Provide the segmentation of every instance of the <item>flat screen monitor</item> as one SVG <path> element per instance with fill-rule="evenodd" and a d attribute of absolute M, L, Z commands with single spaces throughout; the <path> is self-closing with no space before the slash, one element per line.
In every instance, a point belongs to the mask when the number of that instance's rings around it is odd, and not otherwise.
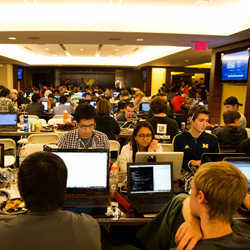
<path fill-rule="evenodd" d="M 144 194 L 165 193 L 169 193 L 173 192 L 172 164 L 171 162 L 161 163 L 151 163 L 146 162 L 142 163 L 129 163 L 127 167 L 128 179 L 128 188 L 129 194 Z"/>
<path fill-rule="evenodd" d="M 142 112 L 149 112 L 150 110 L 150 103 L 148 102 L 143 102 L 141 103 L 140 103 L 139 107 L 139 111 Z"/>
<path fill-rule="evenodd" d="M 6 126 L 17 126 L 17 113 L 0 113 L 0 127 L 1 125 Z"/>
<path fill-rule="evenodd" d="M 229 53 L 221 54 L 221 81 L 224 82 L 246 83 L 248 79 L 249 56 L 249 51 L 248 49 L 240 51 L 231 53 Z"/>
<path fill-rule="evenodd" d="M 116 98 L 119 96 L 120 92 L 113 92 L 113 97 Z"/>
<path fill-rule="evenodd" d="M 96 101 L 90 101 L 90 105 L 92 105 L 95 109 L 96 107 Z"/>
<path fill-rule="evenodd" d="M 18 68 L 17 71 L 17 80 L 22 80 L 23 78 L 23 69 L 22 68 Z"/>
<path fill-rule="evenodd" d="M 101 150 L 69 149 L 56 149 L 46 148 L 46 150 L 51 152 L 55 154 L 61 158 L 65 163 L 67 167 L 68 172 L 67 183 L 67 193 L 77 194 L 86 193 L 92 195 L 100 193 L 109 193 L 108 176 L 108 150 Z"/>
<path fill-rule="evenodd" d="M 172 162 L 173 164 L 173 176 L 174 180 L 176 180 L 183 177 L 181 172 L 184 152 L 137 152 L 136 155 L 135 162 L 155 162 L 159 163 L 164 162 Z"/>

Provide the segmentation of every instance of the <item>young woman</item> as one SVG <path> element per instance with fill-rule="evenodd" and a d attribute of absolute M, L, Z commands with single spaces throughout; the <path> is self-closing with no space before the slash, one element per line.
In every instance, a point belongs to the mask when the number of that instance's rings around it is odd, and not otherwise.
<path fill-rule="evenodd" d="M 129 143 L 122 148 L 121 153 L 118 159 L 118 165 L 121 173 L 122 172 L 127 172 L 127 163 L 130 162 L 134 162 L 135 160 L 136 152 L 152 152 L 161 151 L 161 149 L 158 144 L 158 141 L 154 139 L 154 132 L 152 127 L 150 123 L 145 121 L 140 121 L 135 125 L 134 130 Z"/>

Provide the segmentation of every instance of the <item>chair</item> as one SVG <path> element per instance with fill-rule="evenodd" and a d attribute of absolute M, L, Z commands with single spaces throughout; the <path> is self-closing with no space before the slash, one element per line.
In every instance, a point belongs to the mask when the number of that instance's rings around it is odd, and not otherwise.
<path fill-rule="evenodd" d="M 21 146 L 19 157 L 19 163 L 21 164 L 24 159 L 29 155 L 36 152 L 40 152 L 43 151 L 43 147 L 44 145 L 48 145 L 48 146 L 53 148 L 57 148 L 57 146 L 52 144 L 46 144 L 48 143 L 42 144 L 43 143 L 37 144 L 27 143 L 29 144 L 27 144 L 22 147 Z"/>
<path fill-rule="evenodd" d="M 110 147 L 109 145 L 110 157 L 111 159 L 116 160 L 119 155 L 120 151 L 120 143 L 117 141 L 113 140 L 109 140 Z"/>
<path fill-rule="evenodd" d="M 7 139 L 0 139 L 0 144 L 4 144 L 4 166 L 6 167 L 13 166 L 16 162 L 16 143 L 13 139 L 9 139 L 9 138 Z"/>
<path fill-rule="evenodd" d="M 57 144 L 59 140 L 59 136 L 55 133 L 43 133 L 39 134 L 33 134 L 28 137 L 28 144 Z"/>
<path fill-rule="evenodd" d="M 172 152 L 172 144 L 168 144 L 162 143 L 158 145 L 162 148 L 162 152 Z"/>

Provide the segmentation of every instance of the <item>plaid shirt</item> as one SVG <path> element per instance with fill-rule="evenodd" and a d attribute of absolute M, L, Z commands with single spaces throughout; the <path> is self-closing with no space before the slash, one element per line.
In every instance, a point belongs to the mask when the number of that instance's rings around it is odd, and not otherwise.
<path fill-rule="evenodd" d="M 58 148 L 67 149 L 76 149 L 81 148 L 82 142 L 81 144 L 81 140 L 78 129 L 75 129 L 63 135 L 60 139 L 58 144 Z M 96 130 L 93 130 L 92 139 L 92 148 L 95 149 L 104 149 L 109 150 L 109 141 L 107 136 L 103 133 Z"/>
<path fill-rule="evenodd" d="M 16 110 L 13 104 L 12 100 L 9 100 L 11 99 L 5 97 L 1 97 L 0 100 L 0 112 L 6 112 L 15 113 L 16 111 Z"/>

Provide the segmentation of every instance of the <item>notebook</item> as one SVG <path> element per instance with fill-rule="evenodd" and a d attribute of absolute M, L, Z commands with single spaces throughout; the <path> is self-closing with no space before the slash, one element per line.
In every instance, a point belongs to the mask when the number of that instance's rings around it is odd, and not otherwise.
<path fill-rule="evenodd" d="M 141 214 L 154 213 L 158 213 L 163 206 L 173 197 L 173 178 L 172 174 L 173 170 L 172 162 L 158 163 L 147 163 L 128 163 L 127 167 L 128 183 L 128 198 L 132 208 L 134 208 L 136 212 Z"/>
<path fill-rule="evenodd" d="M 64 209 L 73 211 L 79 213 L 84 212 L 90 214 L 94 216 L 98 216 L 105 213 L 109 202 L 108 167 L 108 151 L 104 150 L 88 150 L 80 149 L 76 150 L 72 149 L 50 149 L 48 150 L 62 158 L 66 165 L 68 170 L 67 184 L 65 198 Z"/>
<path fill-rule="evenodd" d="M 245 175 L 248 180 L 248 190 L 250 193 L 250 157 L 225 157 L 223 160 L 227 161 L 231 163 L 235 166 Z"/>
<path fill-rule="evenodd" d="M 0 113 L 0 131 L 16 131 L 17 129 L 17 113 Z"/>

